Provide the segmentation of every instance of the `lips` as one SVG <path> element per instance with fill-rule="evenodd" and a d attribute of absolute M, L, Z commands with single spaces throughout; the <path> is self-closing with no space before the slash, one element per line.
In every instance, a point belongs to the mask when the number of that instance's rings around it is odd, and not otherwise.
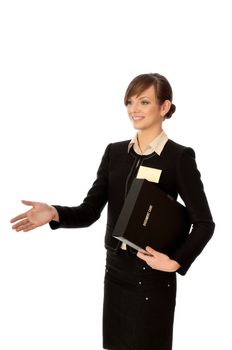
<path fill-rule="evenodd" d="M 131 116 L 132 120 L 137 121 L 139 121 L 145 118 L 142 116 L 132 116 L 132 118 Z"/>

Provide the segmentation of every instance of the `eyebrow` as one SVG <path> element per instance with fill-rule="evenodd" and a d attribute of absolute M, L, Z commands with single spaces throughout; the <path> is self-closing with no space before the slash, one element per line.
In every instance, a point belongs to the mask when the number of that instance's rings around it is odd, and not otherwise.
<path fill-rule="evenodd" d="M 139 100 L 145 98 L 152 100 L 151 99 L 151 98 L 145 95 L 143 96 L 139 96 L 138 98 Z M 134 96 L 129 97 L 132 98 Z"/>

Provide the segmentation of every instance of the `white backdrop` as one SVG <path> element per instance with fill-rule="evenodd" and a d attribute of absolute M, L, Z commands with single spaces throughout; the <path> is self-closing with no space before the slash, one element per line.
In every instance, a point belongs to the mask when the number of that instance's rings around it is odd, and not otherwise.
<path fill-rule="evenodd" d="M 47 350 L 102 349 L 101 324 L 105 251 L 103 247 L 106 215 L 104 211 L 100 220 L 88 229 L 51 231 L 47 225 L 29 233 L 16 233 L 11 230 L 9 219 L 25 210 L 20 199 L 43 201 L 53 204 L 75 205 L 80 203 L 94 180 L 99 162 L 107 143 L 131 138 L 134 132 L 128 120 L 123 103 L 124 92 L 130 80 L 139 73 L 158 72 L 168 77 L 174 91 L 174 102 L 178 108 L 172 119 L 163 125 L 169 137 L 180 143 L 193 147 L 217 227 L 213 238 L 185 277 L 178 277 L 178 291 L 173 350 L 231 349 L 232 344 L 227 316 L 231 316 L 231 232 L 230 223 L 231 171 L 229 167 L 231 160 L 231 148 L 229 119 L 231 114 L 231 19 L 228 1 L 157 1 L 55 0 L 26 1 L 0 0 L 0 147 L 1 151 L 0 214 L 0 350 Z"/>

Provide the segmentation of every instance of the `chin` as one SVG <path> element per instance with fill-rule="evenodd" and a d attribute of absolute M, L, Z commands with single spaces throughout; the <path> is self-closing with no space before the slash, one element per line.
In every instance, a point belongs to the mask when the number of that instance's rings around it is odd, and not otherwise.
<path fill-rule="evenodd" d="M 136 126 L 134 126 L 134 130 L 135 129 L 139 131 L 145 130 L 147 128 L 145 128 L 141 126 L 142 127 Z"/>
<path fill-rule="evenodd" d="M 133 125 L 134 129 L 138 130 L 142 130 L 145 128 L 141 125 L 137 125 L 133 123 Z"/>

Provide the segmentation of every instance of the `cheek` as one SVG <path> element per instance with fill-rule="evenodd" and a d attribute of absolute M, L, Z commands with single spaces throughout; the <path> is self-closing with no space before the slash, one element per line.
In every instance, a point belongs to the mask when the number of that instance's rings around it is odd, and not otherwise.
<path fill-rule="evenodd" d="M 149 111 L 149 115 L 155 119 L 159 118 L 161 113 L 159 112 L 161 111 L 156 108 L 151 108 Z"/>
<path fill-rule="evenodd" d="M 132 109 L 128 106 L 127 105 L 126 109 L 128 116 L 130 114 L 131 110 Z"/>

